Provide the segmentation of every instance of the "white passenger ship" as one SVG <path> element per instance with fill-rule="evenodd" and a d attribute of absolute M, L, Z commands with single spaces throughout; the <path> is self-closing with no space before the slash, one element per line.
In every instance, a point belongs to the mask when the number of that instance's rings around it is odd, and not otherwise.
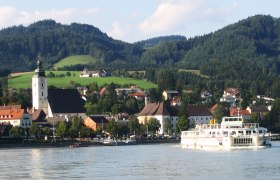
<path fill-rule="evenodd" d="M 242 117 L 223 117 L 221 124 L 216 124 L 212 119 L 209 124 L 204 124 L 198 125 L 192 130 L 186 131 L 182 131 L 181 136 L 181 143 L 182 147 L 189 148 L 207 148 L 211 147 L 216 148 L 223 148 L 228 149 L 226 148 L 245 147 L 264 147 L 271 146 L 270 134 L 268 133 L 266 128 L 260 127 L 258 123 L 243 123 Z"/>

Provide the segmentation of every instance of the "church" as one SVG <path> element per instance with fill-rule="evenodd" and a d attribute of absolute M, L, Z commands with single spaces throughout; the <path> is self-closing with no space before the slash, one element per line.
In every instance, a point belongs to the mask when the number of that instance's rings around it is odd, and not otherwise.
<path fill-rule="evenodd" d="M 47 118 L 63 118 L 67 121 L 69 117 L 76 115 L 82 117 L 86 117 L 85 100 L 81 96 L 77 89 L 48 89 L 48 80 L 42 67 L 42 63 L 39 57 L 37 63 L 37 68 L 32 78 L 32 102 L 34 111 L 40 110 L 45 113 Z"/>

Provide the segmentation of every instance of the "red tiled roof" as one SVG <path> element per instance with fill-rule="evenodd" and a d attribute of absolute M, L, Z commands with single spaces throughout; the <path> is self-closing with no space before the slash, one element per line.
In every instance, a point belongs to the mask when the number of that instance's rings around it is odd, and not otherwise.
<path fill-rule="evenodd" d="M 238 94 L 239 92 L 240 91 L 236 88 L 228 88 L 224 91 L 227 93 L 232 94 Z"/>
<path fill-rule="evenodd" d="M 169 113 L 166 108 L 164 104 L 162 103 L 164 102 L 158 103 L 159 102 L 155 103 L 151 103 L 147 104 L 144 108 L 139 114 L 141 116 L 156 115 L 169 115 Z"/>
<path fill-rule="evenodd" d="M 23 115 L 24 113 L 24 109 L 0 109 L 0 120 L 9 120 L 20 119 Z"/>
<path fill-rule="evenodd" d="M 104 87 L 100 90 L 100 94 L 103 95 L 106 93 L 107 89 L 108 88 Z"/>
<path fill-rule="evenodd" d="M 212 105 L 211 111 L 215 111 L 218 107 L 219 106 L 217 102 L 213 107 Z"/>
<path fill-rule="evenodd" d="M 133 94 L 133 96 L 138 97 L 145 97 L 145 95 L 143 93 L 137 92 Z"/>
<path fill-rule="evenodd" d="M 239 110 L 235 108 L 236 109 L 231 109 L 230 111 L 230 115 L 232 116 L 240 114 L 238 115 L 251 115 L 249 111 L 247 110 L 240 110 L 239 108 Z"/>
<path fill-rule="evenodd" d="M 203 106 L 188 106 L 187 109 L 188 115 L 191 116 L 212 116 L 212 114 L 207 107 Z"/>

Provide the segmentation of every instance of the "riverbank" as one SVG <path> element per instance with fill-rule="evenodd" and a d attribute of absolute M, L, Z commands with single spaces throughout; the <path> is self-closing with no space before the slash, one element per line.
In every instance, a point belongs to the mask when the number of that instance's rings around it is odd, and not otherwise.
<path fill-rule="evenodd" d="M 89 141 L 67 141 L 47 142 L 35 142 L 15 143 L 0 143 L 0 149 L 5 148 L 3 149 L 12 148 L 50 148 L 69 147 L 73 147 L 71 148 L 78 147 L 98 146 L 115 146 L 134 145 L 153 144 L 172 143 L 180 143 L 180 139 L 147 139 L 147 140 L 127 141 L 113 141 L 110 143 L 97 142 Z"/>

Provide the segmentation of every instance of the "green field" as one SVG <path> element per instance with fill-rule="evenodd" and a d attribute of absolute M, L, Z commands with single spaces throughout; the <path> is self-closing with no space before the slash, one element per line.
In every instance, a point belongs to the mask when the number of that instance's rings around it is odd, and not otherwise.
<path fill-rule="evenodd" d="M 200 70 L 196 70 L 186 69 L 180 69 L 177 71 L 181 72 L 179 71 L 184 72 L 189 72 L 197 75 L 203 77 L 208 78 L 210 77 L 202 74 L 201 74 Z"/>
<path fill-rule="evenodd" d="M 58 69 L 56 68 L 67 66 L 81 64 L 88 64 L 92 62 L 95 62 L 96 60 L 90 56 L 88 55 L 73 55 L 75 56 L 70 56 L 59 61 L 58 63 L 54 64 L 54 69 Z"/>
<path fill-rule="evenodd" d="M 66 76 L 61 78 L 48 78 L 48 85 L 53 85 L 59 88 L 66 88 L 71 86 L 71 82 L 75 82 L 78 83 L 82 85 L 88 85 L 96 81 L 99 87 L 105 84 L 109 84 L 109 83 L 113 82 L 116 84 L 122 85 L 127 84 L 133 84 L 140 88 L 148 89 L 157 87 L 157 85 L 151 82 L 147 82 L 147 81 L 129 78 L 121 77 L 101 77 L 83 78 L 79 77 L 80 73 L 81 72 L 75 71 L 70 71 L 71 75 L 70 77 Z M 11 76 L 8 81 L 9 83 L 9 87 L 18 89 L 21 88 L 31 88 L 32 76 L 35 74 L 32 72 L 28 73 L 27 73 L 20 75 L 15 76 L 13 75 Z M 62 74 L 66 74 L 67 71 L 51 71 L 57 75 Z M 50 72 L 46 71 L 46 75 Z"/>

